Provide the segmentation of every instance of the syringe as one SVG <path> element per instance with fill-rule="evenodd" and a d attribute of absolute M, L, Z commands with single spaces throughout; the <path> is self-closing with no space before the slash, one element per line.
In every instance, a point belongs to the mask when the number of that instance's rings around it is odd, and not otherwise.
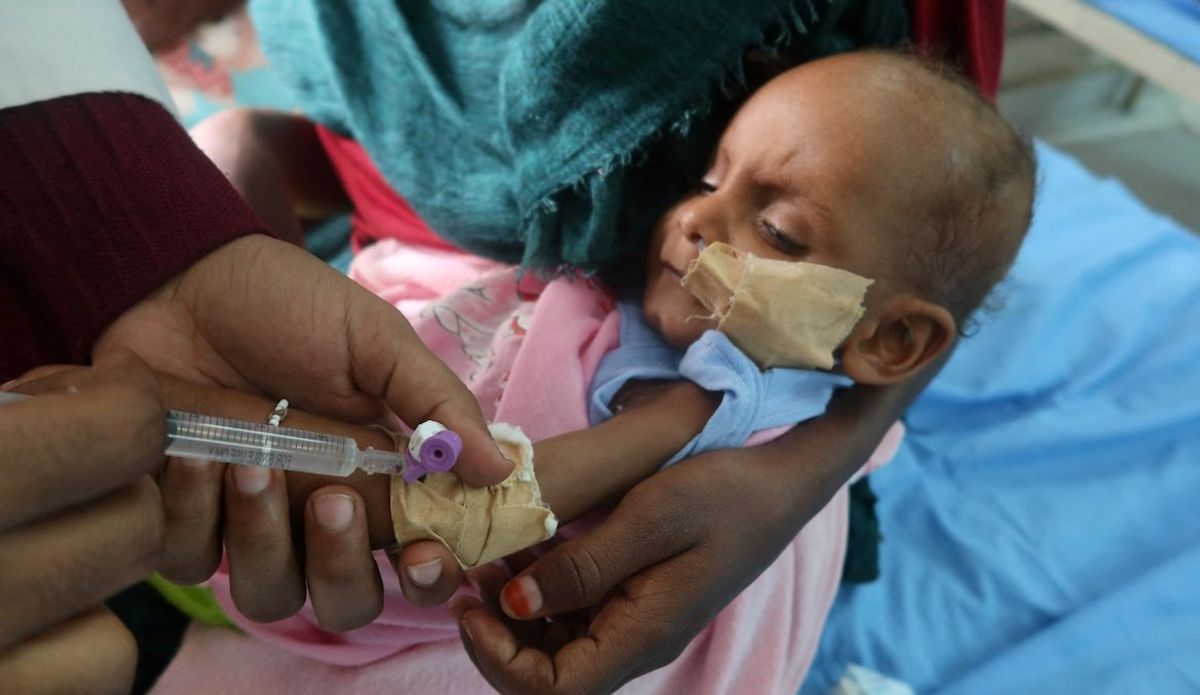
<path fill-rule="evenodd" d="M 461 451 L 461 440 L 457 434 L 432 421 L 425 422 L 415 430 L 405 451 L 400 453 L 369 448 L 360 450 L 354 438 L 171 410 L 166 417 L 168 443 L 164 455 L 190 459 L 247 465 L 341 477 L 347 477 L 356 470 L 402 476 L 409 482 L 429 473 L 446 471 L 453 467 Z M 30 397 L 19 394 L 0 392 L 0 405 L 25 400 Z"/>

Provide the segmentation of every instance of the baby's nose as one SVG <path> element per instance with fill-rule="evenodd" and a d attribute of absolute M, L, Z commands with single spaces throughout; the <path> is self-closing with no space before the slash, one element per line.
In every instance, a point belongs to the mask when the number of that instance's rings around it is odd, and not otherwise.
<path fill-rule="evenodd" d="M 724 228 L 725 222 L 718 207 L 710 204 L 706 205 L 706 201 L 695 201 L 681 216 L 680 223 L 685 235 L 689 242 L 698 245 L 701 252 L 705 246 L 724 240 L 725 232 Z"/>

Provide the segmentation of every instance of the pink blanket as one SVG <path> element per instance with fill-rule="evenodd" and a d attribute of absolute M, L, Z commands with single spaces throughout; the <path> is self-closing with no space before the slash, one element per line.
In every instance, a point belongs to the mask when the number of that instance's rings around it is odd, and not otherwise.
<path fill-rule="evenodd" d="M 587 426 L 585 393 L 600 359 L 618 340 L 618 319 L 611 296 L 600 286 L 586 278 L 562 278 L 546 283 L 529 276 L 518 278 L 515 269 L 458 252 L 409 246 L 383 240 L 359 254 L 350 275 L 407 314 L 422 339 L 461 377 L 479 399 L 487 419 L 519 424 L 534 441 Z M 200 625 L 192 625 L 177 656 L 156 686 L 154 693 L 260 693 L 491 692 L 462 649 L 455 626 L 444 607 L 425 609 L 408 605 L 401 596 L 388 562 L 378 558 L 388 588 L 383 615 L 372 625 L 342 635 L 321 631 L 309 606 L 295 617 L 267 625 L 251 623 L 235 613 L 224 568 L 210 581 L 216 596 L 246 634 Z M 795 693 L 811 662 L 826 615 L 838 586 L 845 549 L 848 500 L 843 488 L 766 571 L 714 619 L 673 664 L 629 683 L 621 692 L 688 693 Z M 895 427 L 871 460 L 873 465 L 891 458 L 902 432 Z M 586 521 L 562 528 L 560 538 L 585 532 Z"/>

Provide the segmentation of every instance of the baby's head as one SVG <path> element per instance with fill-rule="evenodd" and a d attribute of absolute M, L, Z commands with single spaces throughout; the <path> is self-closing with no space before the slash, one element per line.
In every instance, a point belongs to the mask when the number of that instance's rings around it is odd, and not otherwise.
<path fill-rule="evenodd" d="M 755 256 L 836 267 L 876 281 L 867 292 L 864 314 L 841 345 L 842 370 L 859 383 L 887 384 L 905 380 L 951 346 L 956 332 L 1010 267 L 1030 222 L 1035 171 L 1032 149 L 967 82 L 948 71 L 903 54 L 871 50 L 826 58 L 792 69 L 769 82 L 746 102 L 724 133 L 698 190 L 681 200 L 659 220 L 650 248 L 644 304 L 647 319 L 675 346 L 683 348 L 716 324 L 698 301 L 680 281 L 704 246 L 722 242 Z"/>

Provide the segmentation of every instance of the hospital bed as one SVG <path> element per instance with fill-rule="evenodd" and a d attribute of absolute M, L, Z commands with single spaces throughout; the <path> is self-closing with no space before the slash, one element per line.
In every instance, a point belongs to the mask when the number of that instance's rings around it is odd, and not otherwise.
<path fill-rule="evenodd" d="M 1200 0 L 1010 0 L 1012 5 L 1019 7 L 1062 32 L 1112 59 L 1133 73 L 1157 83 L 1181 96 L 1200 103 Z"/>
<path fill-rule="evenodd" d="M 1097 179 L 1068 157 L 1041 145 L 1039 201 L 1029 238 L 999 295 L 1002 306 L 981 318 L 978 333 L 967 339 L 906 417 L 910 432 L 895 462 L 872 476 L 879 501 L 882 576 L 877 582 L 843 590 L 835 605 L 804 695 L 827 692 L 850 662 L 905 681 L 920 693 L 1200 693 L 1200 238 L 1143 206 L 1115 181 Z"/>
<path fill-rule="evenodd" d="M 835 604 L 812 672 L 801 694 L 827 693 L 851 662 L 906 682 L 919 693 L 1200 693 L 1200 237 L 1144 207 L 1116 181 L 1098 179 L 1067 156 L 1041 145 L 1039 200 L 1029 238 L 998 297 L 1000 301 L 908 414 L 909 436 L 894 464 L 872 476 L 880 501 L 882 578 L 876 583 L 843 590 Z M 1011 0 L 1038 18 L 1106 55 L 1136 74 L 1200 104 L 1200 0 Z"/>

